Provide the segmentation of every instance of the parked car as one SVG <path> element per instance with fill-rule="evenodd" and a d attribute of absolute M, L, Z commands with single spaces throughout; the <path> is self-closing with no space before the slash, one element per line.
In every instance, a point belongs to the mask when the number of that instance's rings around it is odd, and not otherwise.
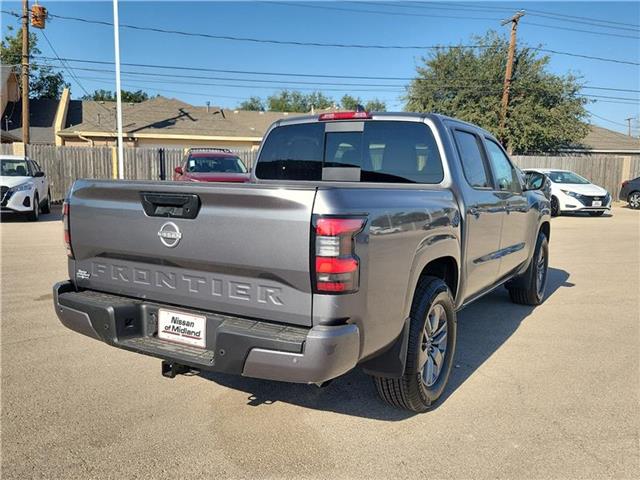
<path fill-rule="evenodd" d="M 30 221 L 37 221 L 41 212 L 50 214 L 50 191 L 47 177 L 36 161 L 24 156 L 6 155 L 0 155 L 0 210 L 2 214 L 25 214 Z"/>
<path fill-rule="evenodd" d="M 640 209 L 640 177 L 636 177 L 638 178 L 622 182 L 621 189 L 619 195 L 619 200 L 628 202 L 629 207 L 633 209 Z"/>
<path fill-rule="evenodd" d="M 250 181 L 250 176 L 246 167 L 240 158 L 227 149 L 207 148 L 190 149 L 182 165 L 175 168 L 173 179 L 179 181 L 208 182 L 227 182 L 244 183 Z"/>
<path fill-rule="evenodd" d="M 551 212 L 552 216 L 556 216 L 569 212 L 586 212 L 592 216 L 599 216 L 603 215 L 605 211 L 610 211 L 612 198 L 607 190 L 590 182 L 590 181 L 571 171 L 556 169 L 528 169 L 524 172 L 532 172 L 541 173 L 548 177 L 551 183 Z"/>
<path fill-rule="evenodd" d="M 210 370 L 266 379 L 322 385 L 359 365 L 374 379 L 379 395 L 391 405 L 415 411 L 425 411 L 444 393 L 456 349 L 456 311 L 503 284 L 516 304 L 539 305 L 545 297 L 550 231 L 550 204 L 542 192 L 524 183 L 496 137 L 472 124 L 433 114 L 343 112 L 279 120 L 267 132 L 249 185 L 84 180 L 74 182 L 63 210 L 71 278 L 54 286 L 54 306 L 60 321 L 71 329 L 119 348 L 163 359 L 162 374 L 172 377 L 189 369 Z"/>

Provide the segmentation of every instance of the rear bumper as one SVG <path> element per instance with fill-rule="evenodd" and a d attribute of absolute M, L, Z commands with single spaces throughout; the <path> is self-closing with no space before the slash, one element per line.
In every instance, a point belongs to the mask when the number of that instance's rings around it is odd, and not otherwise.
<path fill-rule="evenodd" d="M 198 348 L 167 341 L 157 338 L 157 312 L 162 304 L 92 291 L 76 291 L 73 283 L 66 281 L 53 286 L 54 304 L 58 317 L 63 325 L 74 331 L 117 347 L 198 369 L 243 375 L 250 377 L 300 383 L 320 383 L 337 377 L 352 369 L 358 363 L 360 338 L 357 325 L 317 326 L 311 329 L 277 324 L 199 311 L 195 312 L 177 307 L 167 307 L 206 316 L 207 327 L 206 348 Z"/>

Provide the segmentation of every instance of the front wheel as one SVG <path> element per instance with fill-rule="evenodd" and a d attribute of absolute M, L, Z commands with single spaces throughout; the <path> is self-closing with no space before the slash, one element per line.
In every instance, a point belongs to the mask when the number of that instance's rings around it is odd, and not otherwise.
<path fill-rule="evenodd" d="M 560 210 L 559 200 L 554 196 L 552 196 L 551 201 L 551 215 L 552 217 L 556 217 L 560 215 L 561 211 Z"/>
<path fill-rule="evenodd" d="M 519 304 L 535 306 L 541 304 L 544 299 L 547 279 L 548 267 L 548 241 L 546 236 L 543 232 L 539 232 L 534 253 L 528 268 L 525 272 L 507 283 L 507 287 L 512 302 Z"/>
<path fill-rule="evenodd" d="M 631 193 L 628 197 L 628 199 L 629 207 L 633 209 L 640 209 L 640 192 L 636 191 Z"/>
<path fill-rule="evenodd" d="M 39 198 L 37 194 L 35 194 L 33 198 L 33 202 L 32 209 L 27 215 L 27 219 L 32 222 L 34 222 L 38 220 L 40 211 Z"/>
<path fill-rule="evenodd" d="M 440 278 L 426 277 L 421 280 L 416 290 L 411 310 L 406 366 L 403 376 L 399 378 L 373 377 L 379 395 L 384 401 L 393 406 L 416 412 L 424 412 L 440 398 L 448 381 L 455 352 L 457 333 L 457 325 L 455 308 L 451 293 L 447 285 Z"/>
<path fill-rule="evenodd" d="M 45 202 L 43 204 L 41 210 L 43 214 L 48 214 L 51 212 L 51 208 L 50 204 L 51 200 L 51 196 L 50 189 L 47 193 L 47 197 Z"/>

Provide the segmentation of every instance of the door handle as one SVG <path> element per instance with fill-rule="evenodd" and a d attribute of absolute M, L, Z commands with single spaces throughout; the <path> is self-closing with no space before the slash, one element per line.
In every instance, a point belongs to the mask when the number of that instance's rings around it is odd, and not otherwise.
<path fill-rule="evenodd" d="M 470 215 L 473 215 L 476 219 L 479 218 L 480 214 L 480 210 L 475 206 L 472 206 L 468 208 L 467 211 Z"/>

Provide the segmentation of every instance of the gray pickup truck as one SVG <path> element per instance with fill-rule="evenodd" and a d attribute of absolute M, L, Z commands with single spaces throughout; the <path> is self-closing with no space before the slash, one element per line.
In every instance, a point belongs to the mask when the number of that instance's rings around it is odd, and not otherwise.
<path fill-rule="evenodd" d="M 450 374 L 456 343 L 456 311 L 500 285 L 506 285 L 514 302 L 535 306 L 543 301 L 547 274 L 550 221 L 549 201 L 540 190 L 541 179 L 525 179 L 493 136 L 474 125 L 434 114 L 369 114 L 365 112 L 342 112 L 280 120 L 270 127 L 259 152 L 250 184 L 76 180 L 64 206 L 64 230 L 70 279 L 54 285 L 54 305 L 61 323 L 73 330 L 116 347 L 162 359 L 162 374 L 172 377 L 187 370 L 209 370 L 265 379 L 322 385 L 359 365 L 373 378 L 380 396 L 394 406 L 423 412 L 441 396 Z"/>

